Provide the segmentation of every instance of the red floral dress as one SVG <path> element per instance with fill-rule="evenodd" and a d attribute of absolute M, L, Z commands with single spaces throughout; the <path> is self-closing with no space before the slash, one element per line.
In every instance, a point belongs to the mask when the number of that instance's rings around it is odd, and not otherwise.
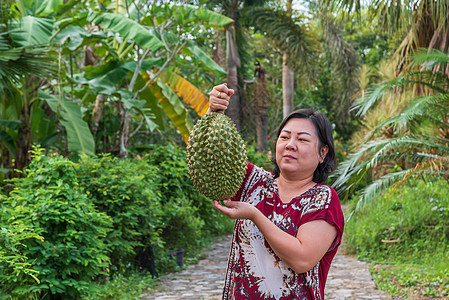
<path fill-rule="evenodd" d="M 312 269 L 305 273 L 299 274 L 294 271 L 275 254 L 255 224 L 249 220 L 236 220 L 228 264 L 223 295 L 223 299 L 324 299 L 324 289 L 328 272 L 333 258 L 341 241 L 344 224 L 344 219 L 338 196 L 334 190 L 328 185 L 317 184 L 306 192 L 292 199 L 290 203 L 283 203 L 280 199 L 275 178 L 272 173 L 248 163 L 248 167 L 243 184 L 232 200 L 248 202 L 258 208 L 264 215 L 285 232 L 295 237 L 300 226 L 314 220 L 322 219 L 336 227 L 337 231 L 337 237 L 325 255 Z"/>

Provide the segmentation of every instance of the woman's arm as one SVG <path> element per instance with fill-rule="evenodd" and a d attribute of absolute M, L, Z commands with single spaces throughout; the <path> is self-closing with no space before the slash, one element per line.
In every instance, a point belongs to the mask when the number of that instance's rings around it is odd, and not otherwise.
<path fill-rule="evenodd" d="M 279 228 L 259 211 L 257 208 L 248 203 L 233 201 L 224 201 L 225 206 L 221 205 L 218 201 L 214 201 L 214 206 L 222 213 L 232 219 L 248 219 L 254 222 L 266 239 L 277 256 L 286 263 L 297 273 L 303 273 L 308 271 L 315 266 L 328 250 L 337 235 L 337 231 L 335 227 L 323 220 L 317 220 L 309 222 L 299 227 L 296 237 L 290 235 Z"/>

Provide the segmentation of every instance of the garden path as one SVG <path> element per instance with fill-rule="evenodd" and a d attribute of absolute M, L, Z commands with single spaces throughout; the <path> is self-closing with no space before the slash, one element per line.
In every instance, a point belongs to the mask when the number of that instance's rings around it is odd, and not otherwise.
<path fill-rule="evenodd" d="M 216 240 L 211 249 L 208 250 L 208 255 L 197 264 L 188 266 L 187 268 L 179 272 L 161 276 L 160 282 L 155 290 L 142 294 L 141 299 L 164 300 L 176 300 L 180 299 L 193 300 L 219 300 L 221 297 L 230 245 L 231 240 L 231 236 L 226 236 Z M 359 261 L 355 258 L 344 253 L 344 247 L 341 247 L 334 259 L 329 273 L 325 293 L 326 295 L 325 300 L 368 299 L 389 299 L 388 295 L 381 291 L 377 290 L 370 274 L 367 263 Z"/>

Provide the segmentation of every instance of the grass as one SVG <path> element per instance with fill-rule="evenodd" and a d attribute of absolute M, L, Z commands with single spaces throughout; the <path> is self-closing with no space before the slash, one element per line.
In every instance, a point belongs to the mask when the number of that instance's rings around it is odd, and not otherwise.
<path fill-rule="evenodd" d="M 443 180 L 433 178 L 424 180 L 415 179 L 398 189 L 391 188 L 374 202 L 368 204 L 361 210 L 353 215 L 352 219 L 347 223 L 345 228 L 346 250 L 350 253 L 356 254 L 358 258 L 371 263 L 370 271 L 378 288 L 387 292 L 393 297 L 399 297 L 403 299 L 444 299 L 449 297 L 449 196 L 449 184 Z"/>
<path fill-rule="evenodd" d="M 411 299 L 433 299 L 431 298 L 446 299 L 449 295 L 449 285 L 448 270 L 437 270 L 426 268 L 426 266 L 416 266 L 405 264 L 397 264 L 393 265 L 371 265 L 370 271 L 376 284 L 379 289 L 386 291 L 393 297 L 397 297 Z"/>

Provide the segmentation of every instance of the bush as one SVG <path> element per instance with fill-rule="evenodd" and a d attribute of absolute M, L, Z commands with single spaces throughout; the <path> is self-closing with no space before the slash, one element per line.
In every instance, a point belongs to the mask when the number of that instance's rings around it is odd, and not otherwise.
<path fill-rule="evenodd" d="M 273 158 L 269 157 L 269 156 L 271 152 L 265 153 L 256 151 L 256 144 L 252 144 L 247 146 L 246 151 L 247 149 L 247 153 L 248 161 L 255 165 L 259 167 L 261 167 L 270 172 L 272 171 L 272 166 L 271 159 Z"/>
<path fill-rule="evenodd" d="M 165 210 L 165 224 L 163 237 L 170 250 L 185 248 L 188 254 L 192 255 L 199 252 L 210 239 L 218 235 L 232 231 L 233 222 L 216 210 L 212 205 L 212 201 L 204 196 L 194 189 L 189 176 L 186 161 L 186 151 L 172 144 L 166 146 L 155 145 L 149 146 L 149 153 L 144 157 L 149 163 L 155 165 L 159 170 L 159 175 L 162 177 L 160 190 L 163 197 L 163 206 Z"/>
<path fill-rule="evenodd" d="M 110 262 L 106 254 L 108 250 L 103 241 L 111 224 L 111 219 L 104 214 L 97 211 L 79 187 L 74 168 L 74 163 L 60 156 L 56 155 L 49 157 L 42 155 L 42 149 L 34 150 L 34 159 L 24 173 L 24 178 L 14 180 L 15 188 L 3 203 L 6 209 L 6 217 L 10 226 L 27 226 L 35 233 L 43 237 L 43 240 L 33 239 L 28 239 L 20 241 L 24 246 L 21 250 L 23 256 L 34 260 L 32 267 L 38 272 L 39 284 L 22 274 L 6 273 L 2 278 L 2 286 L 9 286 L 12 296 L 22 297 L 29 293 L 35 293 L 42 296 L 47 294 L 52 298 L 78 298 L 82 295 L 87 293 L 92 280 L 105 273 Z"/>
<path fill-rule="evenodd" d="M 111 251 L 110 256 L 112 267 L 112 274 L 123 271 L 135 266 L 150 271 L 153 275 L 157 274 L 154 264 L 154 251 L 162 251 L 164 243 L 160 236 L 164 225 L 161 193 L 159 191 L 160 179 L 161 177 L 157 168 L 140 159 L 128 159 L 124 160 L 105 155 L 98 157 L 83 157 L 78 164 L 77 173 L 79 180 L 91 200 L 99 210 L 111 217 L 113 221 L 113 229 L 108 233 L 107 244 Z"/>
<path fill-rule="evenodd" d="M 95 157 L 82 157 L 77 164 L 56 155 L 46 157 L 38 149 L 29 168 L 24 171 L 25 178 L 14 180 L 15 189 L 8 197 L 0 198 L 0 207 L 5 212 L 0 219 L 0 227 L 5 228 L 3 239 L 7 250 L 0 249 L 0 264 L 2 268 L 0 290 L 12 297 L 24 298 L 33 296 L 40 297 L 47 293 L 52 298 L 95 298 L 108 299 L 114 291 L 127 293 L 129 297 L 134 297 L 130 290 L 140 270 L 149 270 L 153 275 L 177 268 L 171 251 L 182 248 L 186 251 L 186 262 L 195 261 L 204 247 L 218 235 L 232 231 L 233 221 L 219 213 L 208 199 L 195 190 L 191 183 L 186 165 L 185 150 L 173 145 L 163 146 L 155 145 L 147 147 L 148 153 L 132 159 L 123 160 L 106 155 Z M 144 280 L 138 284 L 140 290 L 147 283 L 152 283 L 151 275 L 141 274 Z M 31 271 L 25 269 L 32 260 L 31 270 L 35 270 L 38 282 L 28 275 Z M 15 256 L 15 265 L 1 257 L 12 257 L 11 250 Z M 34 234 L 42 236 L 43 241 L 32 238 Z M 23 271 L 18 272 L 19 266 L 23 266 Z M 20 233 L 21 228 L 29 228 Z"/>
<path fill-rule="evenodd" d="M 9 280 L 18 281 L 25 279 L 29 276 L 33 279 L 36 284 L 40 282 L 36 275 L 38 275 L 37 271 L 32 269 L 32 260 L 22 254 L 26 246 L 24 242 L 30 239 L 38 239 L 43 242 L 43 238 L 36 234 L 24 225 L 20 226 L 14 226 L 7 224 L 7 220 L 0 220 L 0 282 L 3 283 Z M 11 285 L 2 284 L 0 288 L 0 299 L 11 293 L 15 284 Z M 0 203 L 4 202 L 1 195 L 0 194 Z M 0 204 L 4 213 L 7 210 Z M 5 215 L 4 214 L 0 216 L 0 218 Z"/>

